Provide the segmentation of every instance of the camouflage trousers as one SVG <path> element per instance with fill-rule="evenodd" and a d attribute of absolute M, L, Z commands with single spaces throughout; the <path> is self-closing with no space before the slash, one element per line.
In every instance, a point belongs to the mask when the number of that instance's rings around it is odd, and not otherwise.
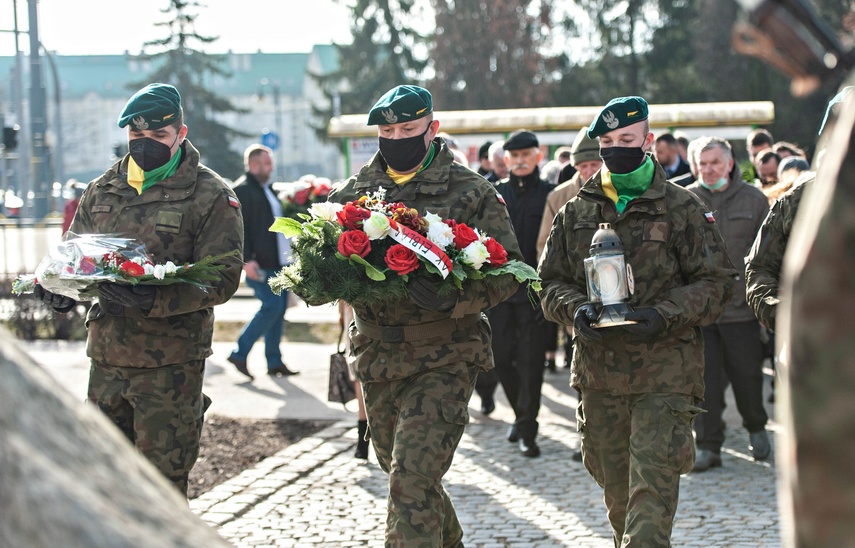
<path fill-rule="evenodd" d="M 153 368 L 119 367 L 93 361 L 90 370 L 88 401 L 95 403 L 153 465 L 186 496 L 189 473 L 198 458 L 204 413 L 211 401 L 202 391 L 205 361 L 197 360 L 186 363 Z"/>
<path fill-rule="evenodd" d="M 463 532 L 450 498 L 441 481 L 448 470 L 469 418 L 468 402 L 474 389 L 478 371 L 475 365 L 460 362 L 424 371 L 408 378 L 386 382 L 362 383 L 372 445 L 382 470 L 389 475 L 388 513 L 386 531 L 386 546 L 414 548 L 462 547 Z"/>
<path fill-rule="evenodd" d="M 577 411 L 578 428 L 581 434 L 583 461 L 590 474 L 604 490 L 604 497 L 616 547 L 651 547 L 670 546 L 670 536 L 677 507 L 680 475 L 690 471 L 694 463 L 695 453 L 691 422 L 701 410 L 690 395 L 663 393 L 652 393 L 617 396 L 605 391 L 583 390 L 581 403 Z"/>

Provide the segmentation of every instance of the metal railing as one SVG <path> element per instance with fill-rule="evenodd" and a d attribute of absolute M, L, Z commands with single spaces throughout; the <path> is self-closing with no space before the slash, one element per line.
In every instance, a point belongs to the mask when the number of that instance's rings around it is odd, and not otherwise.
<path fill-rule="evenodd" d="M 6 278 L 16 276 L 22 273 L 33 273 L 40 262 L 48 252 L 50 246 L 60 242 L 62 236 L 61 219 L 47 218 L 49 219 L 0 219 L 0 275 Z"/>

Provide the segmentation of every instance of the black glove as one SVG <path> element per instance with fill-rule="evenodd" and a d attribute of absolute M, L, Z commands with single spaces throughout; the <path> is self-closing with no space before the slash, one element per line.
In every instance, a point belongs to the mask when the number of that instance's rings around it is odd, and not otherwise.
<path fill-rule="evenodd" d="M 581 305 L 577 308 L 574 314 L 574 327 L 576 334 L 585 338 L 593 340 L 601 340 L 604 336 L 596 330 L 590 325 L 598 318 L 598 313 L 595 305 L 589 303 Z"/>
<path fill-rule="evenodd" d="M 655 338 L 665 330 L 666 324 L 665 320 L 662 316 L 655 308 L 649 307 L 645 307 L 636 309 L 626 314 L 625 319 L 629 321 L 636 321 L 636 324 L 630 324 L 622 326 L 624 330 L 638 337 L 646 340 L 650 340 Z"/>
<path fill-rule="evenodd" d="M 71 298 L 50 292 L 46 290 L 41 286 L 36 284 L 33 292 L 35 297 L 44 303 L 50 306 L 58 313 L 66 313 L 76 306 L 77 302 Z"/>
<path fill-rule="evenodd" d="M 433 311 L 446 312 L 452 310 L 457 303 L 457 291 L 450 291 L 444 295 L 438 295 L 439 284 L 428 279 L 421 277 L 411 276 L 408 281 L 407 286 L 410 297 L 416 304 L 422 308 Z"/>
<path fill-rule="evenodd" d="M 138 308 L 145 312 L 150 311 L 154 304 L 156 289 L 154 286 L 141 285 L 126 285 L 115 283 L 106 282 L 99 285 L 99 290 L 102 301 L 108 301 L 101 306 L 108 314 L 115 315 L 120 315 L 121 312 L 114 307 L 117 304 L 124 307 L 133 308 Z"/>

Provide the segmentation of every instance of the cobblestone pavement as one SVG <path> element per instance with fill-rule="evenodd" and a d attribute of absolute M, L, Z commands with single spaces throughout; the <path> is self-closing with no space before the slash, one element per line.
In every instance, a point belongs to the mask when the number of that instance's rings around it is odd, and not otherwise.
<path fill-rule="evenodd" d="M 481 417 L 473 401 L 472 418 L 444 483 L 450 492 L 465 530 L 466 546 L 487 547 L 612 547 L 612 542 L 601 491 L 582 466 L 569 458 L 579 443 L 573 420 L 576 399 L 567 385 L 566 369 L 546 377 L 539 440 L 543 455 L 538 459 L 525 459 L 505 437 L 510 412 L 504 404 L 489 418 Z M 387 482 L 372 455 L 368 463 L 353 458 L 356 435 L 354 422 L 339 422 L 313 437 L 301 441 L 191 502 L 191 508 L 237 546 L 382 546 Z M 712 546 L 735 547 L 780 546 L 774 462 L 754 463 L 747 450 L 748 438 L 731 401 L 726 418 L 728 427 L 722 468 L 682 476 L 681 497 L 672 538 L 673 546 L 708 547 Z"/>

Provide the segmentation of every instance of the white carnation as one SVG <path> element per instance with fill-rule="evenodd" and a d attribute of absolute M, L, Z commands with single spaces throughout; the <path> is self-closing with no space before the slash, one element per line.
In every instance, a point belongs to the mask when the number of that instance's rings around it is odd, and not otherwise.
<path fill-rule="evenodd" d="M 473 267 L 474 269 L 479 270 L 482 266 L 489 258 L 489 253 L 485 245 L 479 241 L 474 241 L 465 248 L 463 250 L 463 262 Z"/>
<path fill-rule="evenodd" d="M 370 240 L 376 240 L 384 238 L 388 235 L 390 228 L 389 218 L 385 214 L 377 212 L 372 212 L 369 218 L 363 221 L 363 225 L 362 228 Z"/>
<path fill-rule="evenodd" d="M 320 202 L 312 205 L 308 210 L 309 213 L 313 218 L 320 219 L 327 221 L 334 221 L 338 212 L 342 210 L 343 206 L 341 204 L 333 202 Z"/>
<path fill-rule="evenodd" d="M 441 221 L 439 222 L 432 222 L 428 225 L 427 234 L 428 239 L 434 243 L 442 249 L 453 243 L 454 236 L 451 227 Z M 438 219 L 440 217 L 434 216 Z"/>
<path fill-rule="evenodd" d="M 161 280 L 165 278 L 166 271 L 166 267 L 163 265 L 157 264 L 159 265 L 154 266 L 153 269 L 153 274 L 155 278 Z"/>
<path fill-rule="evenodd" d="M 171 261 L 167 261 L 164 266 L 165 273 L 168 274 L 174 274 L 177 272 L 177 268 L 175 264 Z"/>

